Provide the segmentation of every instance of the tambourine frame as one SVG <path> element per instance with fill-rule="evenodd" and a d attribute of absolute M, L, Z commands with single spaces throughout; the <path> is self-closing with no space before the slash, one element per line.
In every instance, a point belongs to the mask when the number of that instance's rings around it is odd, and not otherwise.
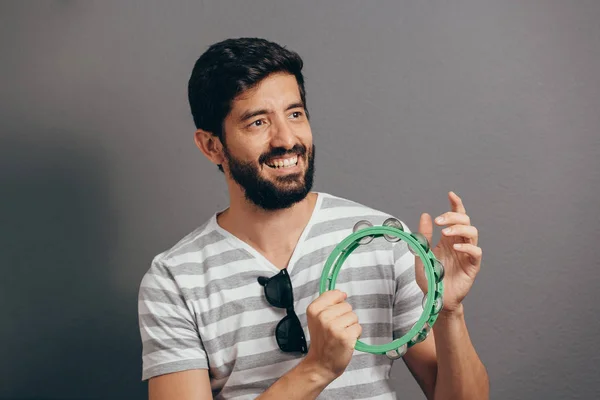
<path fill-rule="evenodd" d="M 428 284 L 425 305 L 420 318 L 410 330 L 401 337 L 386 344 L 380 345 L 370 345 L 358 339 L 355 346 L 356 350 L 373 354 L 385 354 L 390 358 L 395 359 L 404 355 L 407 349 L 424 340 L 438 317 L 441 307 L 436 311 L 433 304 L 437 301 L 442 301 L 443 295 L 443 265 L 441 276 L 437 276 L 433 264 L 439 262 L 427 244 L 425 249 L 413 233 L 407 233 L 397 227 L 389 226 L 372 226 L 367 228 L 360 229 L 349 235 L 334 248 L 325 263 L 320 280 L 320 295 L 326 291 L 335 289 L 336 279 L 346 258 L 360 245 L 360 240 L 368 236 L 373 236 L 373 240 L 385 235 L 402 239 L 413 249 L 413 254 L 421 258 Z"/>

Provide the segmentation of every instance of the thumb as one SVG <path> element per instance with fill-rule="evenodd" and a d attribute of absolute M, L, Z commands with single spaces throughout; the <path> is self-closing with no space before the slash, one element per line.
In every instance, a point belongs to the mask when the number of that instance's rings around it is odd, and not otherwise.
<path fill-rule="evenodd" d="M 431 216 L 427 213 L 422 213 L 420 219 L 418 232 L 422 233 L 427 239 L 430 244 L 432 240 L 433 228 Z"/>

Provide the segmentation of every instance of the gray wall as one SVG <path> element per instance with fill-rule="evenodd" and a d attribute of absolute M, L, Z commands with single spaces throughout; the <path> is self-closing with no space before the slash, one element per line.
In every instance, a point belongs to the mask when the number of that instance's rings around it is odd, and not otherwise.
<path fill-rule="evenodd" d="M 228 201 L 222 175 L 195 149 L 185 87 L 194 61 L 211 43 L 228 37 L 259 36 L 275 40 L 299 52 L 305 58 L 308 100 L 317 151 L 316 189 L 350 198 L 397 215 L 416 230 L 421 211 L 437 215 L 447 209 L 446 191 L 454 190 L 463 197 L 474 224 L 480 229 L 484 260 L 482 270 L 465 303 L 471 337 L 490 374 L 493 399 L 600 399 L 599 355 L 594 350 L 600 331 L 598 319 L 600 152 L 600 1 L 540 1 L 369 2 L 347 1 L 164 2 L 138 1 L 7 1 L 0 3 L 0 128 L 0 243 L 1 249 L 0 308 L 0 398 L 145 398 L 147 385 L 140 383 L 140 345 L 136 312 L 137 287 L 153 256 L 175 243 Z M 393 379 L 402 399 L 424 398 L 402 362 L 393 368 Z"/>

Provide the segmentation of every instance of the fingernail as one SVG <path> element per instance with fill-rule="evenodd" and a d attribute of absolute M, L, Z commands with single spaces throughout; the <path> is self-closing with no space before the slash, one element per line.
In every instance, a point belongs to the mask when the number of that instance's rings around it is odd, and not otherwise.
<path fill-rule="evenodd" d="M 442 217 L 437 217 L 435 221 L 438 223 L 442 223 L 444 222 L 444 218 Z"/>
<path fill-rule="evenodd" d="M 453 228 L 445 228 L 444 230 L 443 228 L 443 233 L 447 234 L 450 233 L 451 233 L 452 229 Z"/>
<path fill-rule="evenodd" d="M 462 245 L 457 243 L 452 246 L 457 249 L 458 249 L 462 247 Z"/>

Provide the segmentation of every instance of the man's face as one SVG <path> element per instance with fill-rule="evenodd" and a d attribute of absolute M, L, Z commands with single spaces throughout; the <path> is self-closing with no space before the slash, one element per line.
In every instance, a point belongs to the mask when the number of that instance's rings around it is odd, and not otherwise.
<path fill-rule="evenodd" d="M 241 186 L 247 199 L 263 209 L 269 210 L 284 209 L 305 198 L 312 188 L 314 171 L 314 149 L 311 130 L 300 95 L 295 77 L 289 74 L 277 73 L 268 76 L 256 87 L 243 93 L 232 102 L 232 108 L 224 122 L 224 153 L 226 161 L 223 167 L 235 182 Z"/>

